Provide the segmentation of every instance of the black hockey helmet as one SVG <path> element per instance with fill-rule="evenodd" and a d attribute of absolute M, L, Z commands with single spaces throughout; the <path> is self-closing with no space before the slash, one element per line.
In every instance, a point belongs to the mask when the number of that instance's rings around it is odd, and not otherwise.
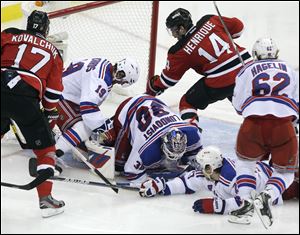
<path fill-rule="evenodd" d="M 175 10 L 167 17 L 166 22 L 166 27 L 170 29 L 171 28 L 175 26 L 179 27 L 182 26 L 186 29 L 190 29 L 188 28 L 192 27 L 193 23 L 192 21 L 190 12 L 188 10 L 181 8 L 179 8 Z"/>
<path fill-rule="evenodd" d="M 40 33 L 41 34 L 46 37 L 48 35 L 49 31 L 49 26 L 50 22 L 47 13 L 45 12 L 34 10 L 30 15 L 27 20 L 27 30 Z"/>

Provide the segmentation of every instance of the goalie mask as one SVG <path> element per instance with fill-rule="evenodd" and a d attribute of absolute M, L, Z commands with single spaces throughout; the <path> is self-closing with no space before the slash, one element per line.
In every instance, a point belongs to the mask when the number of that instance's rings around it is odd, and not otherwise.
<path fill-rule="evenodd" d="M 273 39 L 271 38 L 261 38 L 257 40 L 253 46 L 252 53 L 252 55 L 255 60 L 270 59 L 277 59 L 279 51 Z"/>
<path fill-rule="evenodd" d="M 200 164 L 201 168 L 202 171 L 206 178 L 210 179 L 212 178 L 210 178 L 214 171 L 215 170 L 221 167 L 222 167 L 223 163 L 222 164 L 223 159 L 222 154 L 219 148 L 214 146 L 208 146 L 204 148 L 197 154 L 196 159 L 196 161 Z"/>
<path fill-rule="evenodd" d="M 171 129 L 171 130 L 167 132 L 163 137 L 162 135 L 162 150 L 166 157 L 170 160 L 174 160 L 176 161 L 180 159 L 184 154 L 186 150 L 187 146 L 187 137 L 185 133 L 178 129 Z"/>
<path fill-rule="evenodd" d="M 137 63 L 134 59 L 128 57 L 116 63 L 116 70 L 115 79 L 119 85 L 120 83 L 122 87 L 127 87 L 131 85 L 137 81 L 139 77 L 140 73 L 139 67 Z"/>

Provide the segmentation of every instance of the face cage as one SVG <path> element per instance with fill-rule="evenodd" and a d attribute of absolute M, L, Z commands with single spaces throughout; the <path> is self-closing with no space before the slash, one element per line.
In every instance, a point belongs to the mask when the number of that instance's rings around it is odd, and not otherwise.
<path fill-rule="evenodd" d="M 186 145 L 185 148 L 180 153 L 172 152 L 169 150 L 166 143 L 163 143 L 162 148 L 162 150 L 166 157 L 170 160 L 176 161 L 180 159 L 184 154 L 186 150 Z M 185 139 L 186 141 L 186 138 Z"/>

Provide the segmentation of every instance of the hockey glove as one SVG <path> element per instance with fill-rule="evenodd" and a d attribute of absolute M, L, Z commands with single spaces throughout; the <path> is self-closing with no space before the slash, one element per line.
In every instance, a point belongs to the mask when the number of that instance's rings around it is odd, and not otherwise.
<path fill-rule="evenodd" d="M 161 77 L 158 75 L 156 75 L 148 79 L 147 84 L 146 90 L 146 94 L 153 96 L 156 96 L 162 94 L 164 91 L 165 90 L 155 85 L 156 80 L 157 80 Z"/>
<path fill-rule="evenodd" d="M 116 138 L 116 135 L 113 126 L 113 122 L 111 119 L 107 119 L 103 125 L 93 131 L 91 138 L 92 141 L 96 141 L 99 144 L 109 146 L 113 146 Z"/>
<path fill-rule="evenodd" d="M 58 111 L 56 108 L 50 111 L 44 110 L 44 114 L 49 121 L 49 123 L 53 121 L 56 121 L 58 119 L 59 115 Z"/>
<path fill-rule="evenodd" d="M 214 204 L 214 199 L 212 198 L 206 198 L 204 199 L 200 199 L 195 201 L 193 207 L 194 212 L 205 213 L 211 214 L 214 213 L 214 207 L 213 202 Z"/>
<path fill-rule="evenodd" d="M 161 192 L 165 189 L 166 185 L 165 179 L 163 178 L 157 177 L 154 179 L 149 179 L 143 183 L 141 185 L 139 193 L 141 197 L 152 197 Z"/>
<path fill-rule="evenodd" d="M 59 114 L 57 109 L 56 108 L 50 111 L 44 110 L 44 112 L 43 112 L 46 118 L 47 118 L 51 129 L 53 129 L 55 125 L 58 118 L 59 118 Z"/>

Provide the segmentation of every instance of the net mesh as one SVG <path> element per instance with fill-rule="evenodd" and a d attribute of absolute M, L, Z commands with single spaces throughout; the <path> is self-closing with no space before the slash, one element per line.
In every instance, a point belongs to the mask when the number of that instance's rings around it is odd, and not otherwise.
<path fill-rule="evenodd" d="M 148 76 L 149 68 L 150 38 L 151 31 L 152 1 L 124 1 L 101 7 L 57 18 L 51 19 L 50 30 L 50 35 L 62 32 L 68 32 L 68 42 L 67 57 L 65 61 L 65 65 L 74 59 L 84 58 L 102 57 L 106 58 L 114 64 L 117 61 L 129 56 L 136 59 L 140 67 L 141 74 L 138 82 L 131 87 L 126 89 L 115 86 L 113 90 L 120 95 L 130 96 L 143 93 L 145 90 L 146 80 Z"/>

